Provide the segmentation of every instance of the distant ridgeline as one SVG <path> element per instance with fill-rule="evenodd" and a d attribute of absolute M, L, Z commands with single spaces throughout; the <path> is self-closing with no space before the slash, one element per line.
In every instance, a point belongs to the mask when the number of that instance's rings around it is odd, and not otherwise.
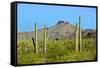
<path fill-rule="evenodd" d="M 58 40 L 63 39 L 71 39 L 75 38 L 75 30 L 76 26 L 73 25 L 68 22 L 61 20 L 57 22 L 57 24 L 51 27 L 46 28 L 47 32 L 47 35 L 48 39 Z M 82 29 L 82 37 L 86 38 L 90 37 L 88 38 L 92 37 L 90 38 L 95 38 L 96 36 L 96 30 L 90 29 L 84 29 L 86 30 Z M 17 34 L 18 36 L 17 35 L 18 40 L 21 39 L 32 39 L 30 38 L 34 37 L 34 31 L 30 32 L 21 32 Z M 43 28 L 38 30 L 37 29 L 37 33 L 39 40 L 43 39 Z"/>

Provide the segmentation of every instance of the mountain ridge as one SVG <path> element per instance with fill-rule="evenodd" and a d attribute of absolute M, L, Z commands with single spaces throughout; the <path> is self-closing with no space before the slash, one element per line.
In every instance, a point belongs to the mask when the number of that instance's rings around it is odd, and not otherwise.
<path fill-rule="evenodd" d="M 50 27 L 45 28 L 47 29 L 47 33 L 48 39 L 64 39 L 75 38 L 75 26 L 71 24 L 69 23 L 71 22 L 60 20 L 57 22 L 58 23 Z M 18 39 L 28 39 L 34 37 L 34 31 L 29 31 L 31 32 L 25 32 L 17 33 L 18 35 Z M 95 30 L 91 29 L 86 30 L 88 29 L 83 30 L 82 28 L 82 34 L 85 34 L 82 36 L 86 37 L 84 36 L 88 36 L 89 33 L 91 37 L 93 34 L 93 37 L 97 35 L 96 34 Z M 43 39 L 43 27 L 42 29 L 38 29 L 37 31 L 38 37 L 40 40 Z"/>

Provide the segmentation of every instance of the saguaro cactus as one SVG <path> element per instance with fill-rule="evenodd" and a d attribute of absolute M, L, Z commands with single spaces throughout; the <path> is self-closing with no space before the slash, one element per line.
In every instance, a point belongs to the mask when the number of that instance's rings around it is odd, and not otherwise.
<path fill-rule="evenodd" d="M 81 16 L 79 16 L 79 41 L 80 51 L 82 51 L 82 40 L 81 29 Z"/>
<path fill-rule="evenodd" d="M 46 40 L 47 42 L 46 35 L 46 25 L 44 25 L 44 29 L 43 38 L 44 36 L 43 41 L 43 52 L 46 53 Z"/>
<path fill-rule="evenodd" d="M 49 32 L 47 28 L 46 29 L 46 43 L 49 39 L 48 40 L 49 37 Z"/>
<path fill-rule="evenodd" d="M 76 23 L 76 51 L 79 51 L 79 50 L 82 51 L 82 35 L 81 35 L 81 16 L 79 16 L 79 24 L 77 25 L 77 23 Z M 80 25 L 78 26 L 78 25 Z M 79 41 L 79 42 L 78 42 Z"/>
<path fill-rule="evenodd" d="M 37 33 L 36 22 L 35 22 L 34 26 L 35 38 L 35 52 L 38 53 L 38 44 L 37 37 Z"/>
<path fill-rule="evenodd" d="M 76 45 L 75 49 L 76 47 L 76 52 L 79 51 L 79 41 L 78 43 L 79 39 L 79 27 L 77 23 L 76 24 Z"/>

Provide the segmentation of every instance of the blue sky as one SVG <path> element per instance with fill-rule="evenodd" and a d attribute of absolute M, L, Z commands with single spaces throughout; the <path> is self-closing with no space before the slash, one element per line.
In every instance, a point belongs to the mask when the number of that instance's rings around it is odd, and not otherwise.
<path fill-rule="evenodd" d="M 91 28 L 92 29 L 96 29 L 96 8 L 92 8 L 80 7 L 64 6 L 60 6 L 44 5 L 28 4 L 24 4 L 20 3 L 18 4 L 17 13 L 17 28 L 18 32 L 26 32 L 33 31 L 34 29 L 34 22 L 38 23 L 37 24 L 37 27 L 38 29 L 43 28 L 44 24 L 45 25 L 48 27 L 55 25 L 59 20 L 62 20 L 67 21 L 74 25 L 76 24 L 77 21 L 78 23 L 78 17 L 81 16 L 82 18 L 82 25 L 81 25 L 83 29 Z"/>

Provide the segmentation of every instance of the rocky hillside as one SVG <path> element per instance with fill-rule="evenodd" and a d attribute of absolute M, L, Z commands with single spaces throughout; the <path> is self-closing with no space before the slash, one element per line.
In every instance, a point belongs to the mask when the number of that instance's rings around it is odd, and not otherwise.
<path fill-rule="evenodd" d="M 60 20 L 61 21 L 56 22 L 58 23 L 56 24 L 55 25 L 51 27 L 47 27 L 46 30 L 47 28 L 47 35 L 48 39 L 57 39 L 55 40 L 64 39 L 75 38 L 75 26 L 71 24 L 68 22 Z M 32 39 L 30 38 L 34 37 L 34 31 L 32 32 L 26 32 L 18 33 L 18 34 L 17 38 L 20 39 Z M 88 33 L 91 37 L 92 35 L 95 36 L 96 34 L 96 32 L 95 31 L 90 29 L 87 29 L 83 31 L 82 29 L 82 32 L 83 36 L 88 36 Z M 40 41 L 43 37 L 43 29 L 39 29 L 38 32 L 38 38 Z"/>

